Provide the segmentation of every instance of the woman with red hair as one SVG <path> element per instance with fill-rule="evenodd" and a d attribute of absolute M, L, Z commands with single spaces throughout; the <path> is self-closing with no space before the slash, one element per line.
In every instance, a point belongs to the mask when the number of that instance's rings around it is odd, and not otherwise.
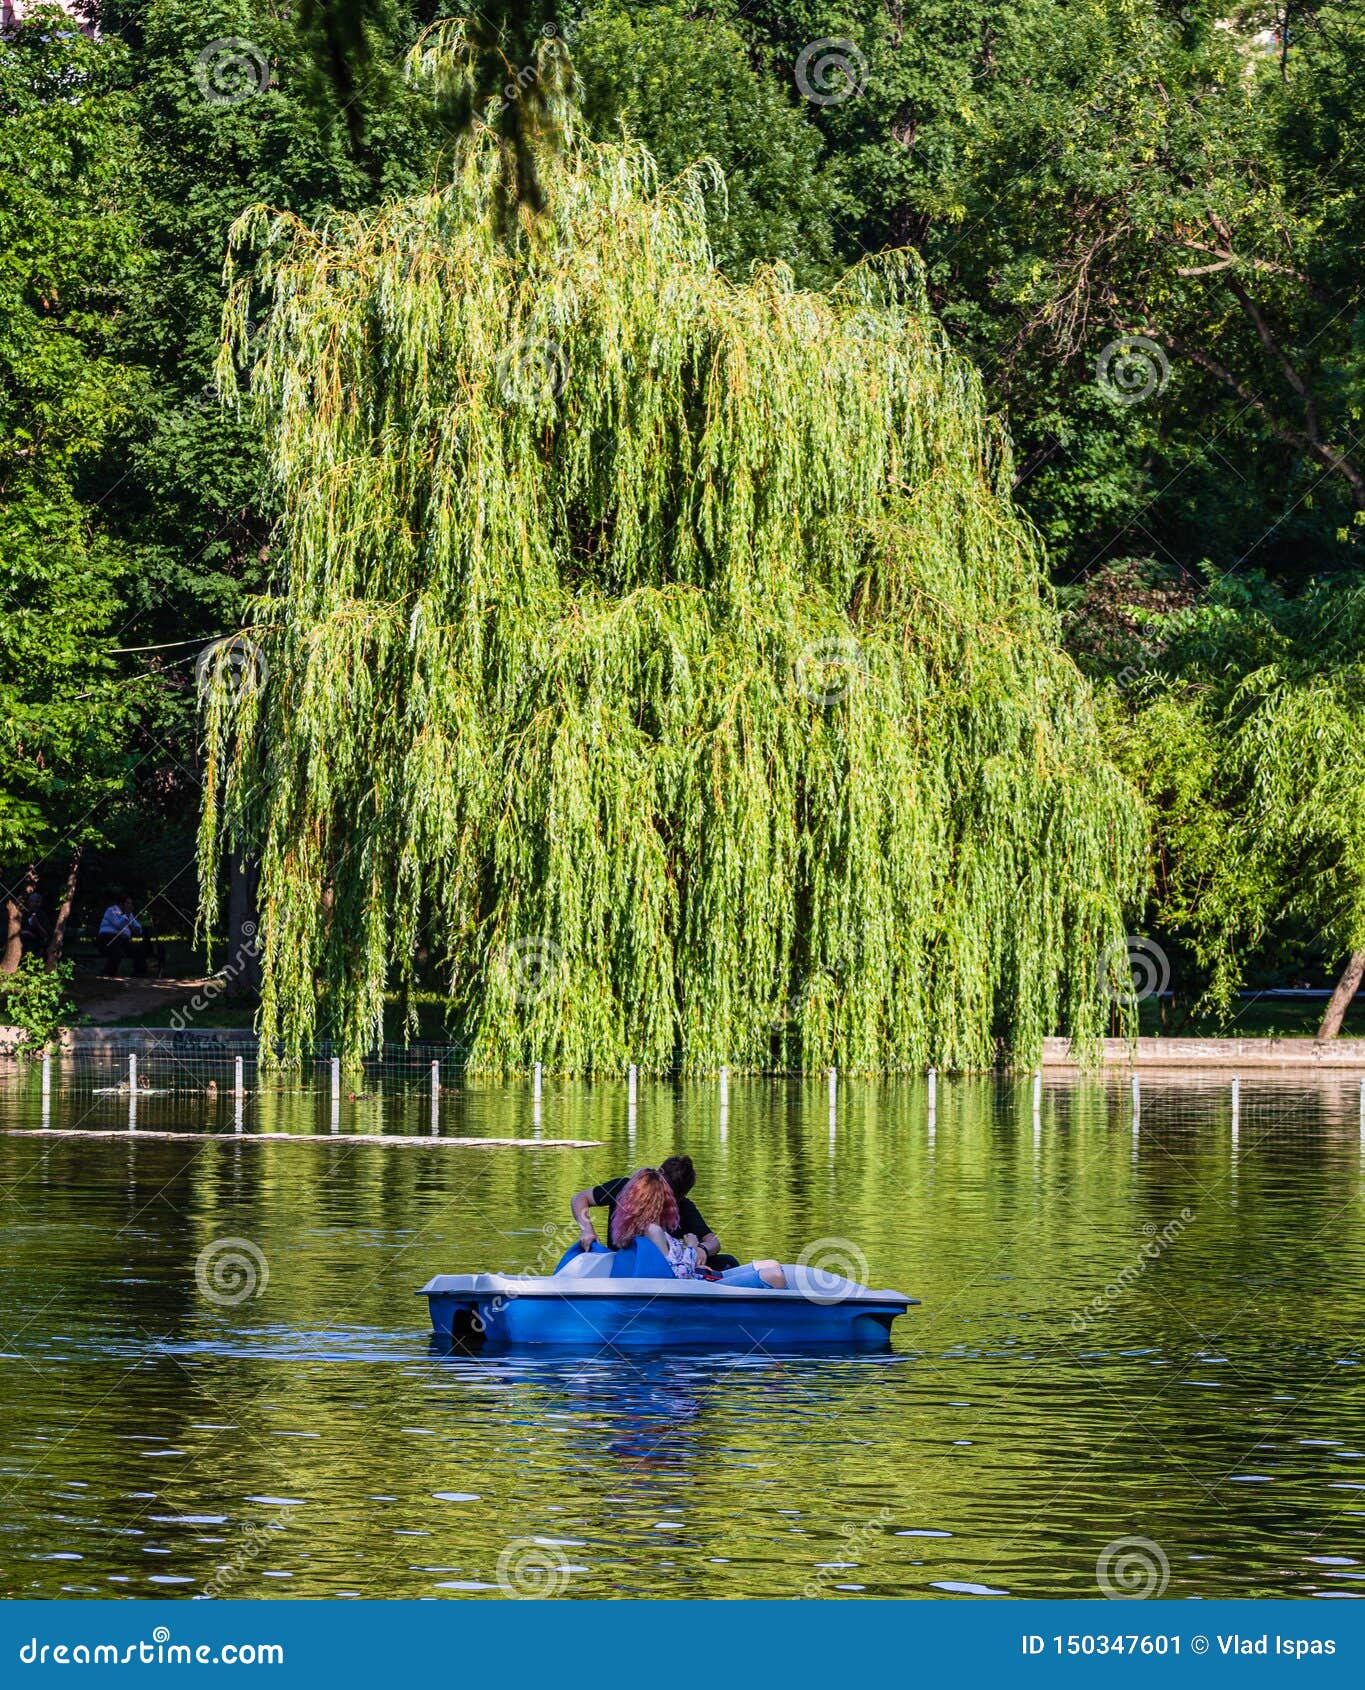
<path fill-rule="evenodd" d="M 722 1282 L 757 1288 L 764 1286 L 782 1290 L 786 1283 L 780 1264 L 766 1260 L 730 1269 L 717 1276 L 705 1270 L 706 1252 L 693 1234 L 680 1239 L 672 1234 L 678 1223 L 678 1204 L 671 1186 L 659 1169 L 648 1167 L 639 1170 L 620 1192 L 611 1222 L 610 1237 L 613 1249 L 622 1250 L 642 1237 L 648 1238 L 666 1258 L 675 1277 L 686 1279 L 718 1277 Z"/>

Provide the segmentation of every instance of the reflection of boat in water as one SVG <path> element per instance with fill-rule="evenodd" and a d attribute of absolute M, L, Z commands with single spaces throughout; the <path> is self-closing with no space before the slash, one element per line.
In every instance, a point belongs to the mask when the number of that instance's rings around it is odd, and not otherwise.
<path fill-rule="evenodd" d="M 785 1290 L 674 1278 L 662 1254 L 644 1239 L 626 1250 L 585 1257 L 571 1250 L 553 1276 L 525 1276 L 490 1273 L 435 1276 L 418 1294 L 427 1296 L 435 1336 L 466 1346 L 529 1345 L 644 1349 L 827 1346 L 886 1347 L 892 1322 L 916 1301 L 895 1291 L 869 1289 L 852 1281 L 799 1264 L 784 1265 Z"/>

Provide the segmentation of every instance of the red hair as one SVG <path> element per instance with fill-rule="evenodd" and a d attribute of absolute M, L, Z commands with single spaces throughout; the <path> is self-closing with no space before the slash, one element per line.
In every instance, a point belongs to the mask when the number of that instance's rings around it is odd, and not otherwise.
<path fill-rule="evenodd" d="M 656 1224 L 667 1232 L 677 1226 L 679 1218 L 677 1202 L 671 1187 L 659 1169 L 647 1167 L 638 1171 L 624 1187 L 616 1204 L 610 1228 L 612 1246 L 623 1248 L 645 1233 L 649 1225 Z"/>

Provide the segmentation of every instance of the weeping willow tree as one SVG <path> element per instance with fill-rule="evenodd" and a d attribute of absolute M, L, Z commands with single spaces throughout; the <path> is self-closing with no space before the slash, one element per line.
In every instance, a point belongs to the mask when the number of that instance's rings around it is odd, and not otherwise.
<path fill-rule="evenodd" d="M 209 678 L 202 863 L 208 900 L 224 850 L 257 856 L 265 953 L 260 1033 L 292 1054 L 329 1035 L 355 1056 L 378 1036 L 387 991 L 412 998 L 422 954 L 437 967 L 475 1065 L 504 1070 L 538 1060 L 567 1070 L 719 1066 L 967 1067 L 1034 1053 L 1053 1029 L 1093 1040 L 1112 1013 L 1104 968 L 1143 870 L 1144 821 L 1131 789 L 1103 756 L 1085 684 L 1061 651 L 1035 539 L 1010 504 L 1008 447 L 985 417 L 979 380 L 929 315 L 917 268 L 903 255 L 863 263 L 830 293 L 800 292 L 779 266 L 734 286 L 712 264 L 705 208 L 720 186 L 703 167 L 664 187 L 642 149 L 569 142 L 539 164 L 541 209 L 508 218 L 508 151 L 491 125 L 476 133 L 440 191 L 316 228 L 257 207 L 234 228 L 222 387 L 252 338 L 251 395 L 268 420 L 281 517 L 277 587 Z"/>
<path fill-rule="evenodd" d="M 1365 592 L 1355 581 L 1316 583 L 1292 600 L 1255 576 L 1223 579 L 1197 606 L 1155 620 L 1162 646 L 1153 667 L 1131 688 L 1113 740 L 1117 758 L 1149 796 L 1155 818 L 1152 914 L 1157 927 L 1188 947 L 1202 986 L 1195 1006 L 1229 1017 L 1251 961 L 1277 941 L 1331 965 L 1349 957 L 1318 1036 L 1334 1036 L 1365 974 Z"/>

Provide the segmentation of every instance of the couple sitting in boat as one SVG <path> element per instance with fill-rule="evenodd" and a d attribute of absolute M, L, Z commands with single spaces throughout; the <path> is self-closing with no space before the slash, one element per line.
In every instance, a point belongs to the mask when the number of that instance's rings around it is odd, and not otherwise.
<path fill-rule="evenodd" d="M 691 1157 L 677 1156 L 666 1159 L 659 1168 L 644 1167 L 632 1176 L 613 1179 L 577 1193 L 571 1202 L 574 1218 L 579 1227 L 581 1248 L 586 1252 L 601 1246 L 588 1212 L 593 1206 L 609 1208 L 608 1232 L 611 1249 L 624 1250 L 646 1237 L 664 1256 L 676 1278 L 715 1280 L 740 1287 L 784 1289 L 787 1283 L 780 1263 L 765 1259 L 742 1265 L 721 1251 L 719 1243 L 689 1195 L 696 1177 Z"/>

